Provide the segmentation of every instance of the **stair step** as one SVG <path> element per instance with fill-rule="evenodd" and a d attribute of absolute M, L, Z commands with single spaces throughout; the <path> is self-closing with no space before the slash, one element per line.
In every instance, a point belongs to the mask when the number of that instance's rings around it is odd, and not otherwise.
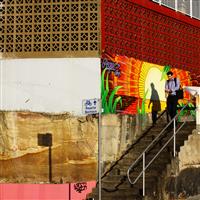
<path fill-rule="evenodd" d="M 159 164 L 157 163 L 162 163 L 166 164 L 170 163 L 170 160 L 171 156 L 169 153 L 168 155 L 164 156 L 166 155 L 161 156 L 163 155 L 158 155 L 157 159 L 156 157 L 155 159 L 151 165 L 155 164 L 153 163 Z M 134 161 L 134 160 L 131 162 L 132 161 L 128 162 L 124 162 L 123 165 L 120 166 L 119 164 L 119 168 L 118 168 L 120 172 L 123 170 L 128 170 L 128 169 Z M 146 156 L 146 165 L 153 159 L 155 155 L 151 154 L 153 155 L 149 154 L 151 155 Z M 138 165 L 141 166 L 142 164 L 142 159 Z"/>
<path fill-rule="evenodd" d="M 117 193 L 113 193 L 110 195 L 104 195 L 104 193 L 101 197 L 101 200 L 123 200 L 121 199 L 126 200 L 143 200 L 143 197 L 141 195 L 137 194 L 123 194 L 123 192 L 119 192 Z M 98 194 L 94 195 L 96 196 L 92 196 L 94 200 L 99 200 Z"/>
<path fill-rule="evenodd" d="M 114 181 L 112 178 L 112 176 L 111 176 L 109 177 L 108 177 L 104 180 L 103 178 L 102 183 L 102 187 L 107 188 L 113 188 L 117 185 L 122 182 L 124 184 L 122 184 L 118 187 L 123 188 L 130 188 L 131 186 L 129 182 L 128 183 L 128 178 L 125 179 L 121 176 L 115 177 Z M 149 185 L 152 189 L 152 184 L 150 183 L 154 182 L 154 184 L 158 176 L 158 172 L 157 172 L 154 170 L 153 172 L 151 171 L 145 173 L 145 179 L 147 186 Z M 130 179 L 133 181 L 137 178 L 141 171 L 136 172 L 138 173 L 133 173 L 130 175 Z M 141 187 L 142 185 L 142 176 L 138 179 L 137 184 L 134 185 L 135 188 Z"/>
<path fill-rule="evenodd" d="M 151 128 L 149 132 L 137 141 L 137 142 L 133 147 L 128 154 L 123 157 L 107 176 L 102 179 L 102 187 L 114 189 L 116 185 L 120 183 L 120 181 L 124 180 L 122 185 L 118 186 L 119 190 L 115 192 L 107 192 L 102 189 L 102 200 L 141 200 L 143 199 L 141 195 L 142 187 L 142 176 L 138 179 L 137 183 L 132 186 L 128 181 L 127 176 L 126 178 L 128 168 L 142 153 L 146 148 L 160 133 L 166 125 L 166 119 L 163 115 L 163 119 L 159 119 L 157 125 Z M 154 186 L 156 189 L 157 178 L 162 171 L 166 169 L 167 165 L 171 163 L 173 152 L 173 139 L 167 146 L 148 168 L 145 173 L 146 193 L 152 194 Z M 184 141 L 188 140 L 188 136 L 193 133 L 191 132 L 195 127 L 195 122 L 187 122 L 187 124 L 177 133 L 176 138 L 176 151 L 179 151 L 181 146 L 184 144 Z M 161 142 L 155 142 L 155 145 L 153 149 L 149 150 L 146 155 L 146 166 L 168 140 L 173 134 L 173 130 L 166 130 L 163 134 Z M 132 181 L 139 175 L 142 170 L 142 159 L 131 173 L 130 177 Z M 94 188 L 92 194 L 88 195 L 88 197 L 94 197 L 95 200 L 98 200 L 98 188 Z M 181 123 L 178 123 L 178 127 L 180 127 Z M 146 127 L 146 129 L 150 127 Z"/>
<path fill-rule="evenodd" d="M 109 175 L 111 176 L 106 176 L 103 180 L 102 178 L 102 182 L 113 182 L 111 183 L 121 182 L 119 181 L 125 178 L 123 177 L 126 177 L 127 174 L 125 172 L 124 176 L 121 175 L 116 176 L 118 175 L 113 176 Z M 145 175 L 148 179 L 148 177 L 152 178 L 150 177 L 154 177 L 158 176 L 158 172 L 155 170 L 154 169 L 150 170 L 149 169 L 146 171 L 146 175 Z M 139 170 L 135 171 L 130 174 L 131 178 L 136 178 L 142 170 Z M 127 178 L 126 179 L 127 181 Z"/>
<path fill-rule="evenodd" d="M 104 196 L 109 196 L 113 194 L 118 194 L 118 195 L 122 192 L 124 192 L 124 194 L 126 193 L 128 195 L 138 194 L 139 191 L 138 188 L 136 189 L 130 187 L 126 188 L 122 188 L 116 190 L 116 192 L 114 187 L 107 188 L 103 188 L 102 186 L 101 194 Z M 100 189 L 96 188 L 92 191 L 94 195 L 98 195 L 99 192 L 97 191 Z"/>
<path fill-rule="evenodd" d="M 130 199 L 135 200 L 135 198 L 142 198 L 141 194 L 142 192 L 142 187 L 138 189 L 131 188 L 127 188 L 129 189 L 125 188 L 123 190 L 123 188 L 118 190 L 114 192 L 108 192 L 102 189 L 101 191 L 101 195 L 103 200 L 105 199 L 106 200 L 110 199 L 121 200 L 123 199 L 132 200 Z M 94 190 L 92 194 L 88 195 L 88 197 L 93 197 L 95 200 L 98 199 L 98 189 L 97 189 L 95 190 Z M 152 193 L 152 188 L 148 189 L 149 188 L 145 188 L 146 193 Z"/>

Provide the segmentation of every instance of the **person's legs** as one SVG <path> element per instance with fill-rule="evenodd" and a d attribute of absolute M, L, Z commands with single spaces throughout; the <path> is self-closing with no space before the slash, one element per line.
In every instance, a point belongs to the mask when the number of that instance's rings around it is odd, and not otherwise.
<path fill-rule="evenodd" d="M 171 119 L 173 119 L 175 117 L 177 109 L 177 106 L 178 100 L 176 96 L 169 96 L 167 99 L 167 110 L 169 114 Z"/>
<path fill-rule="evenodd" d="M 173 103 L 172 96 L 168 96 L 167 101 L 167 111 L 170 116 L 170 121 L 172 118 L 173 114 L 172 110 L 173 112 L 172 106 L 173 108 Z"/>
<path fill-rule="evenodd" d="M 171 104 L 172 106 L 171 110 L 172 109 L 171 115 L 171 119 L 175 117 L 176 115 L 177 110 L 177 106 L 178 100 L 176 96 L 172 96 L 172 98 L 173 100 Z"/>

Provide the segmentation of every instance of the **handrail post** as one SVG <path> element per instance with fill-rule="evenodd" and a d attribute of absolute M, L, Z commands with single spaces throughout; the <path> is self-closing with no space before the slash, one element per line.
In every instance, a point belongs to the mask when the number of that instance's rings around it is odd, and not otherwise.
<path fill-rule="evenodd" d="M 197 106 L 196 113 L 196 128 L 199 135 L 200 133 L 200 95 L 198 92 L 196 95 L 196 108 Z"/>
<path fill-rule="evenodd" d="M 173 143 L 174 153 L 173 152 L 175 158 L 176 156 L 176 135 L 183 126 L 184 126 L 185 122 L 178 127 L 176 131 L 176 120 L 179 115 L 180 115 L 181 111 L 185 109 L 188 105 L 190 102 L 189 100 L 186 105 L 183 106 L 183 108 L 181 108 L 180 112 L 176 114 L 172 120 L 168 123 L 156 137 L 146 148 L 133 163 L 132 163 L 127 172 L 128 181 L 132 184 L 135 184 L 142 175 L 143 175 L 143 196 L 145 196 L 145 172 L 146 170 L 151 164 L 155 159 L 168 144 L 174 139 L 174 145 Z M 170 126 L 173 125 L 173 133 L 171 137 L 169 139 L 153 158 L 147 163 L 147 165 L 146 166 L 145 159 L 145 154 L 159 137 L 163 134 L 168 127 Z M 143 166 L 143 170 L 141 170 L 141 171 L 133 183 L 131 180 L 130 177 L 130 170 L 135 166 L 138 161 L 142 161 L 143 160 L 142 164 Z M 200 120 L 200 117 L 199 118 Z"/>
<path fill-rule="evenodd" d="M 143 196 L 145 196 L 145 152 L 143 152 Z"/>
<path fill-rule="evenodd" d="M 174 157 L 176 157 L 176 118 L 175 117 L 173 123 L 173 127 L 174 141 Z"/>

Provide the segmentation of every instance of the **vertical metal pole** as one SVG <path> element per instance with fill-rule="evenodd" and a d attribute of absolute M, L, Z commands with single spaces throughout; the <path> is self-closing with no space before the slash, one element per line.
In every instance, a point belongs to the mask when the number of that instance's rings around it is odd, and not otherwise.
<path fill-rule="evenodd" d="M 178 2 L 179 1 L 175 0 L 175 11 L 178 11 Z"/>
<path fill-rule="evenodd" d="M 99 116 L 98 131 L 98 175 L 99 189 L 98 187 L 99 195 L 99 200 L 101 200 L 101 143 L 102 145 L 101 138 L 102 140 L 101 133 L 101 123 L 102 125 L 101 120 L 102 104 L 102 102 L 100 98 L 99 100 Z"/>
<path fill-rule="evenodd" d="M 193 17 L 193 13 L 192 0 L 190 0 L 190 17 L 192 18 Z"/>
<path fill-rule="evenodd" d="M 143 196 L 145 196 L 145 151 L 143 154 Z"/>
<path fill-rule="evenodd" d="M 173 128 L 174 140 L 174 158 L 176 155 L 176 122 L 175 118 L 173 122 L 174 130 Z"/>
<path fill-rule="evenodd" d="M 71 183 L 69 183 L 69 200 L 71 200 Z"/>
<path fill-rule="evenodd" d="M 199 135 L 200 133 L 200 94 L 198 93 L 196 93 L 196 108 L 197 106 L 196 111 L 196 128 L 198 132 Z"/>
<path fill-rule="evenodd" d="M 51 146 L 49 146 L 49 181 L 51 184 L 52 180 L 52 161 L 51 150 Z"/>
<path fill-rule="evenodd" d="M 4 61 L 0 60 L 0 109 L 3 110 L 3 80 L 4 82 L 3 77 L 3 62 Z"/>

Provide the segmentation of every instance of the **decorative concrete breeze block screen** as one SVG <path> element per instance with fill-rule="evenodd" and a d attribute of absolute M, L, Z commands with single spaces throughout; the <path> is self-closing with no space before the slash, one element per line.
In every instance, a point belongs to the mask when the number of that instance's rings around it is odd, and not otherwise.
<path fill-rule="evenodd" d="M 100 34 L 99 5 L 98 0 L 1 0 L 0 5 L 1 9 L 0 14 L 1 31 L 0 36 L 0 52 L 3 57 L 78 57 L 83 57 L 92 56 L 97 57 L 99 53 L 100 39 Z"/>

